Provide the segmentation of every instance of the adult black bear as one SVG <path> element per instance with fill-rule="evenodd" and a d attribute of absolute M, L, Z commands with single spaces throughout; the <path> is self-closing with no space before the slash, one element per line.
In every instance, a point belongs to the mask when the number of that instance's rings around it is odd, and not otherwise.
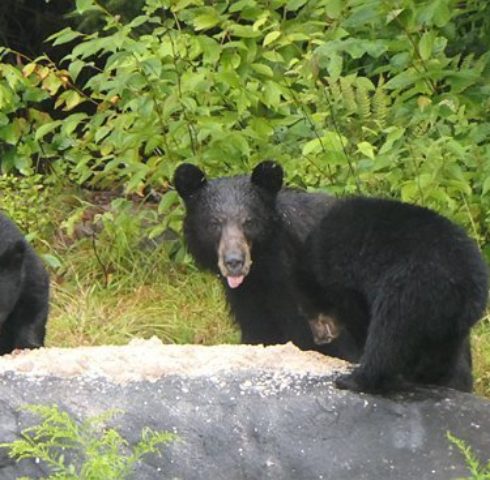
<path fill-rule="evenodd" d="M 322 312 L 346 327 L 364 347 L 359 367 L 349 374 L 339 377 L 336 382 L 337 387 L 356 391 L 383 392 L 401 387 L 399 381 L 450 386 L 465 391 L 472 390 L 471 357 L 468 339 L 471 327 L 482 317 L 487 303 L 488 287 L 487 267 L 476 245 L 463 230 L 445 218 L 428 209 L 395 201 L 369 198 L 352 198 L 336 202 L 310 234 L 298 263 L 299 284 L 310 316 Z"/>
<path fill-rule="evenodd" d="M 292 341 L 302 349 L 313 349 L 351 361 L 359 360 L 361 350 L 348 333 L 331 330 L 328 334 L 321 333 L 321 346 L 315 343 L 304 313 L 299 310 L 293 276 L 294 258 L 306 236 L 328 210 L 332 202 L 330 197 L 286 189 L 282 190 L 283 173 L 281 168 L 273 162 L 263 162 L 254 169 L 251 176 L 224 177 L 208 181 L 200 168 L 190 164 L 181 164 L 174 174 L 174 186 L 185 202 L 186 210 L 184 232 L 187 245 L 198 265 L 221 276 L 230 309 L 241 329 L 243 343 L 260 344 L 272 344 Z"/>
<path fill-rule="evenodd" d="M 15 225 L 7 218 L 0 214 L 0 354 L 8 353 L 16 349 L 43 347 L 48 310 L 49 284 L 48 275 L 41 262 Z"/>

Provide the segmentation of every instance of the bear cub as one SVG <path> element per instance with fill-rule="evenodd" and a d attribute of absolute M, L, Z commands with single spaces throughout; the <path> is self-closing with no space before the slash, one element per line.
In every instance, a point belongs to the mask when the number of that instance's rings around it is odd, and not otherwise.
<path fill-rule="evenodd" d="M 22 234 L 12 221 L 0 213 L 0 354 L 11 353 L 14 349 L 35 348 L 44 346 L 45 330 L 48 312 L 49 280 L 47 272 L 32 248 L 25 240 Z"/>
<path fill-rule="evenodd" d="M 191 164 L 182 164 L 175 170 L 174 185 L 185 204 L 184 235 L 189 251 L 199 266 L 220 276 L 230 309 L 241 330 L 243 343 L 267 345 L 292 341 L 301 349 L 311 349 L 352 361 L 359 360 L 361 351 L 353 337 L 340 328 L 323 328 L 321 334 L 314 339 L 304 312 L 300 310 L 295 293 L 294 258 L 308 234 L 329 209 L 333 201 L 331 197 L 282 188 L 283 171 L 276 163 L 265 161 L 256 166 L 251 175 L 224 177 L 208 180 L 202 170 Z"/>
<path fill-rule="evenodd" d="M 488 293 L 488 269 L 477 246 L 460 227 L 429 209 L 392 200 L 359 197 L 340 200 L 334 204 L 310 234 L 298 259 L 296 272 L 303 303 L 311 319 L 320 313 L 348 329 L 363 347 L 360 365 L 349 374 L 341 376 L 336 380 L 337 387 L 356 391 L 381 393 L 402 388 L 405 383 L 444 385 L 466 391 L 472 391 L 471 354 L 469 344 L 470 328 L 484 315 Z"/>

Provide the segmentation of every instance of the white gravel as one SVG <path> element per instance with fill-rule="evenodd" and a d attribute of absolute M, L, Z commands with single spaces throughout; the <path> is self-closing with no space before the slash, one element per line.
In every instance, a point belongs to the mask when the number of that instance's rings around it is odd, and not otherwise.
<path fill-rule="evenodd" d="M 18 351 L 0 357 L 0 373 L 13 372 L 18 375 L 34 376 L 77 377 L 104 377 L 116 383 L 144 380 L 154 381 L 161 377 L 170 375 L 189 376 L 209 376 L 222 372 L 238 370 L 270 371 L 300 375 L 330 375 L 334 372 L 346 370 L 348 363 L 310 351 L 306 352 L 300 350 L 292 344 L 271 346 L 229 345 L 204 346 L 192 345 L 165 345 L 158 339 L 154 337 L 148 340 L 135 339 L 125 346 L 103 346 L 68 348 L 46 348 Z"/>

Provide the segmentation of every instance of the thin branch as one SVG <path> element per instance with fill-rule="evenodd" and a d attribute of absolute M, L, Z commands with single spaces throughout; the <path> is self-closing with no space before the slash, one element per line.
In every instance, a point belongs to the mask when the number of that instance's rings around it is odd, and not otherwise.
<path fill-rule="evenodd" d="M 94 254 L 98 263 L 101 267 L 103 272 L 104 278 L 104 288 L 107 288 L 109 284 L 109 272 L 106 265 L 103 263 L 98 253 L 96 242 L 96 235 L 94 231 L 91 236 L 92 243 L 92 247 L 94 252 Z"/>

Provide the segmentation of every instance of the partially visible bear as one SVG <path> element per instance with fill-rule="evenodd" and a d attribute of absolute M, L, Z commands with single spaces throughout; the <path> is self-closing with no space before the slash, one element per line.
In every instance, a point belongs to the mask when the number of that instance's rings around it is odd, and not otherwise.
<path fill-rule="evenodd" d="M 300 287 L 310 319 L 320 313 L 346 327 L 364 347 L 359 367 L 336 380 L 337 387 L 350 390 L 381 393 L 400 388 L 406 382 L 449 386 L 464 391 L 472 391 L 471 353 L 469 343 L 470 328 L 484 315 L 488 294 L 488 269 L 477 246 L 461 228 L 429 209 L 395 201 L 370 198 L 351 198 L 335 202 L 311 233 L 299 258 L 297 271 Z"/>
<path fill-rule="evenodd" d="M 49 282 L 48 275 L 39 258 L 25 240 L 22 234 L 11 220 L 0 214 L 0 354 L 9 353 L 15 349 L 36 348 L 44 345 L 45 329 L 48 312 Z"/>
<path fill-rule="evenodd" d="M 325 215 L 333 201 L 327 195 L 313 194 L 287 189 L 282 190 L 283 174 L 281 167 L 272 162 L 262 162 L 253 171 L 251 176 L 245 175 L 207 180 L 203 171 L 191 164 L 181 164 L 174 174 L 174 186 L 185 202 L 186 214 L 184 225 L 185 239 L 191 254 L 201 267 L 221 276 L 230 310 L 241 329 L 243 343 L 258 344 L 274 344 L 292 341 L 301 349 L 313 349 L 351 361 L 358 361 L 361 351 L 360 347 L 346 331 L 334 330 L 327 334 L 322 333 L 320 341 L 315 343 L 304 312 L 300 311 L 294 291 L 295 285 L 293 274 L 294 258 L 311 229 Z"/>

